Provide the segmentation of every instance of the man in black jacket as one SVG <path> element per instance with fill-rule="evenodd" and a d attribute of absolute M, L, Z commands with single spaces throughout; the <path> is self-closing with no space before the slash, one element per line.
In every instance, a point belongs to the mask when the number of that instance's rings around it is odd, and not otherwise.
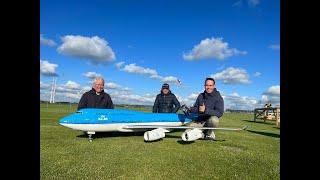
<path fill-rule="evenodd" d="M 205 83 L 205 91 L 202 93 L 200 93 L 194 105 L 191 109 L 191 112 L 200 114 L 197 122 L 193 122 L 190 126 L 197 126 L 202 127 L 200 126 L 209 127 L 218 127 L 219 122 L 219 118 L 223 115 L 224 111 L 224 101 L 222 97 L 215 87 L 215 80 L 212 78 L 206 78 Z M 204 139 L 212 140 L 215 140 L 215 135 L 213 131 L 214 130 L 205 130 L 203 131 Z"/>
<path fill-rule="evenodd" d="M 114 107 L 113 103 L 110 96 L 110 95 L 104 92 L 104 79 L 101 77 L 99 77 L 95 79 L 91 90 L 83 94 L 79 102 L 78 106 L 78 110 L 82 109 L 83 108 L 94 108 L 113 109 Z"/>
<path fill-rule="evenodd" d="M 154 104 L 153 109 L 153 113 L 175 113 L 179 110 L 180 106 L 180 104 L 176 97 L 169 89 L 169 84 L 166 83 L 162 85 L 161 93 L 157 95 Z"/>

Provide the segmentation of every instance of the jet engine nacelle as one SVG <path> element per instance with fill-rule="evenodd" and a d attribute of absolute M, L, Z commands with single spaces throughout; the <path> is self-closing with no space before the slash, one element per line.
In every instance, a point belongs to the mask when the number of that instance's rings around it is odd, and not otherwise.
<path fill-rule="evenodd" d="M 146 131 L 144 134 L 144 140 L 147 141 L 154 141 L 165 137 L 165 132 L 169 132 L 170 131 L 160 128 L 156 129 L 150 131 Z"/>
<path fill-rule="evenodd" d="M 196 128 L 191 130 L 186 130 L 182 135 L 182 137 L 181 135 L 183 141 L 194 141 L 198 139 L 203 137 L 203 132 L 200 130 Z"/>

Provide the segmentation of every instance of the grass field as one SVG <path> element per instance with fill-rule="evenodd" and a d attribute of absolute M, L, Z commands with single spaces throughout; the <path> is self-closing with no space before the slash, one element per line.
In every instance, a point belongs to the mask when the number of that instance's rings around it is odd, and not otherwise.
<path fill-rule="evenodd" d="M 224 131 L 216 131 L 216 136 L 218 140 L 214 142 L 199 140 L 192 143 L 184 143 L 181 139 L 182 132 L 175 132 L 167 133 L 164 139 L 156 142 L 146 143 L 143 139 L 143 133 L 101 133 L 94 135 L 94 139 L 92 143 L 88 142 L 87 136 L 84 136 L 83 132 L 69 129 L 58 124 L 58 119 L 75 111 L 76 105 L 65 105 L 59 104 L 52 105 L 40 104 L 40 175 L 41 179 L 280 179 L 280 129 L 276 127 L 275 122 L 257 123 L 252 122 L 253 114 L 231 113 L 225 113 L 220 122 L 220 127 L 243 127 L 245 124 L 249 126 L 247 131 L 234 132 Z"/>

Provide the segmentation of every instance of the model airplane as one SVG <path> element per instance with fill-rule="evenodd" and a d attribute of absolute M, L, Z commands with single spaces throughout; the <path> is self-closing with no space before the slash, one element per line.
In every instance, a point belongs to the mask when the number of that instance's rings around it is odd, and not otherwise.
<path fill-rule="evenodd" d="M 82 109 L 72 114 L 61 119 L 59 123 L 63 126 L 77 130 L 85 131 L 89 136 L 89 141 L 92 142 L 92 134 L 95 134 L 95 132 L 127 132 L 146 131 L 144 134 L 144 141 L 153 141 L 161 139 L 165 137 L 165 133 L 173 129 L 192 129 L 184 132 L 181 137 L 183 141 L 194 141 L 202 137 L 202 130 L 206 129 L 221 130 L 231 130 L 236 131 L 243 130 L 247 127 L 241 128 L 234 128 L 236 129 L 228 128 L 196 127 L 186 126 L 188 123 L 196 119 L 199 116 L 196 114 L 189 114 L 186 109 L 183 109 L 184 114 L 166 113 L 149 113 L 131 110 L 117 109 L 94 109 L 90 108 L 86 109 Z"/>

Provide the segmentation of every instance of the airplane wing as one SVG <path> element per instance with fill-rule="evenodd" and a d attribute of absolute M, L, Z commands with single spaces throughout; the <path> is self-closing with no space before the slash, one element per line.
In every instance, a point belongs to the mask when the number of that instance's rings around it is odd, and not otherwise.
<path fill-rule="evenodd" d="M 212 130 L 226 130 L 235 131 L 246 130 L 247 128 L 247 126 L 245 126 L 242 128 L 221 128 L 207 127 L 203 127 L 185 126 L 174 126 L 156 125 L 129 125 L 122 127 L 125 129 L 156 129 L 160 128 L 165 129 L 191 129 Z"/>
<path fill-rule="evenodd" d="M 146 131 L 144 134 L 144 140 L 147 141 L 154 141 L 165 137 L 165 133 L 168 132 L 173 129 L 193 129 L 188 132 L 185 131 L 181 136 L 183 141 L 194 141 L 202 137 L 203 135 L 201 130 L 207 129 L 208 130 L 222 130 L 235 131 L 239 131 L 247 129 L 247 125 L 242 128 L 224 128 L 204 127 L 184 126 L 178 126 L 158 125 L 128 125 L 121 128 L 126 129 L 154 129 L 150 131 Z"/>

